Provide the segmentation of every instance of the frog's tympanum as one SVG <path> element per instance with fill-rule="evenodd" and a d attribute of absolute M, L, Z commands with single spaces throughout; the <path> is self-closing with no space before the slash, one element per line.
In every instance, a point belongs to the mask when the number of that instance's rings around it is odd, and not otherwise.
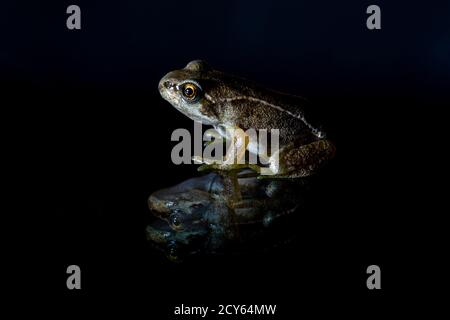
<path fill-rule="evenodd" d="M 236 137 L 229 137 L 229 133 L 241 128 L 243 132 L 249 129 L 264 130 L 279 129 L 279 150 L 273 154 L 267 155 L 264 149 L 242 137 L 241 145 L 245 144 L 245 149 L 252 153 L 256 154 L 267 163 L 274 177 L 305 177 L 311 175 L 325 162 L 333 156 L 335 148 L 320 127 L 312 123 L 306 101 L 302 98 L 278 92 L 264 88 L 252 82 L 213 69 L 203 61 L 198 60 L 188 63 L 185 68 L 170 72 L 163 77 L 159 84 L 160 94 L 177 109 L 193 120 L 204 124 L 213 126 L 224 139 L 236 139 Z M 211 164 L 210 167 L 222 170 L 235 169 L 237 165 L 226 160 L 221 164 Z M 248 166 L 254 170 L 258 170 L 258 166 Z M 207 163 L 207 159 L 202 160 Z"/>

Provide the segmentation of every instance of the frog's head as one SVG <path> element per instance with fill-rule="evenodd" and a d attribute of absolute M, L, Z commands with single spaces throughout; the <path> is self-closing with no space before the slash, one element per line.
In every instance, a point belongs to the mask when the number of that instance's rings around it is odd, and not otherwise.
<path fill-rule="evenodd" d="M 170 189 L 163 189 L 153 193 L 148 200 L 148 204 L 154 216 L 166 221 L 173 230 L 187 230 L 197 225 L 205 223 L 204 222 L 205 217 L 210 210 L 212 199 L 208 193 L 200 190 L 194 189 L 186 191 L 174 192 Z"/>
<path fill-rule="evenodd" d="M 197 226 L 188 230 L 175 231 L 170 228 L 167 224 L 160 220 L 156 220 L 146 228 L 147 238 L 155 248 L 165 252 L 167 258 L 174 262 L 181 262 L 185 257 L 198 252 L 204 245 L 208 243 L 208 229 L 204 226 Z"/>
<path fill-rule="evenodd" d="M 185 68 L 179 70 L 171 71 L 162 78 L 159 83 L 159 90 L 162 97 L 170 103 L 177 109 L 193 120 L 208 125 L 214 125 L 220 122 L 220 116 L 217 112 L 216 103 L 213 95 L 222 84 L 221 77 L 217 77 L 219 72 L 211 69 L 206 62 L 199 60 L 194 60 L 187 64 Z"/>

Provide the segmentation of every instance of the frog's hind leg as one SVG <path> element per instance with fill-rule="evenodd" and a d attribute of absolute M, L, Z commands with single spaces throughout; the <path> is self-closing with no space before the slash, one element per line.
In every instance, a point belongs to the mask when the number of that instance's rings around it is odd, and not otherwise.
<path fill-rule="evenodd" d="M 325 140 L 320 140 L 301 146 L 297 146 L 293 143 L 286 146 L 277 153 L 273 154 L 270 159 L 270 174 L 262 175 L 258 178 L 267 178 L 271 179 L 278 178 L 300 178 L 307 177 L 315 173 L 323 164 L 334 156 L 335 152 L 335 148 L 331 141 L 324 139 Z"/>

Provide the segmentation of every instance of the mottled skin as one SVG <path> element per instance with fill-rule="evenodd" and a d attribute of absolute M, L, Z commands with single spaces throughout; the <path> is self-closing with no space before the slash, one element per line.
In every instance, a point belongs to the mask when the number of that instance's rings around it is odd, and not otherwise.
<path fill-rule="evenodd" d="M 204 61 L 197 60 L 191 62 L 183 69 L 170 72 L 163 77 L 159 84 L 159 90 L 163 98 L 184 114 L 193 120 L 207 125 L 211 125 L 225 138 L 237 138 L 227 136 L 226 129 L 235 129 L 239 128 L 245 131 L 249 129 L 276 129 L 280 129 L 279 145 L 280 149 L 279 154 L 272 154 L 268 160 L 273 177 L 304 177 L 313 174 L 323 163 L 334 155 L 334 146 L 326 137 L 325 133 L 311 123 L 305 110 L 306 104 L 303 98 L 278 92 L 264 88 L 250 81 L 220 72 L 209 67 Z M 226 170 L 237 169 L 238 164 L 227 164 L 211 166 Z M 246 144 L 245 147 L 249 152 L 258 153 L 257 145 Z M 275 160 L 275 156 L 279 156 L 279 165 Z M 257 171 L 257 166 L 248 166 Z M 259 157 L 264 156 L 259 151 Z M 207 159 L 203 161 L 208 164 Z"/>

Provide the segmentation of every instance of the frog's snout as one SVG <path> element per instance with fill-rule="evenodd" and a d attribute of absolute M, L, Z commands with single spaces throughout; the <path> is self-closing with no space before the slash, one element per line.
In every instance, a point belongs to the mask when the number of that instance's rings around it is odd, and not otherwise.
<path fill-rule="evenodd" d="M 161 95 L 164 99 L 170 102 L 172 102 L 176 100 L 177 93 L 176 90 L 177 83 L 175 79 L 172 76 L 166 75 L 160 81 L 158 85 L 158 88 Z"/>
<path fill-rule="evenodd" d="M 170 211 L 168 208 L 169 203 L 168 203 L 162 199 L 160 199 L 157 195 L 153 194 L 148 198 L 147 204 L 148 203 L 149 208 L 155 216 L 156 216 L 162 219 L 167 219 L 169 215 Z"/>
<path fill-rule="evenodd" d="M 163 77 L 160 81 L 158 85 L 158 89 L 161 95 L 163 95 L 175 87 L 174 83 L 165 77 Z"/>

